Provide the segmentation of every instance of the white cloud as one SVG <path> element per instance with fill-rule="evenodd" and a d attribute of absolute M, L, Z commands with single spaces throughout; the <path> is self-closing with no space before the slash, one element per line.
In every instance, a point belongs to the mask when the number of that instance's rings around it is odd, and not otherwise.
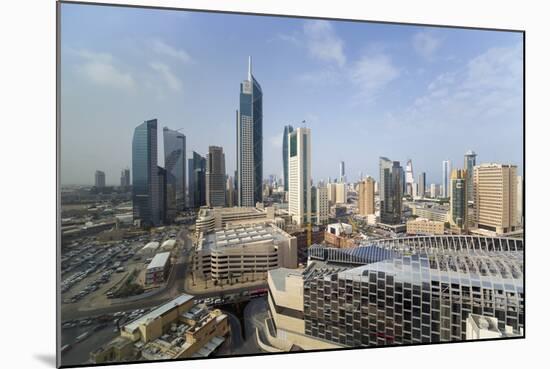
<path fill-rule="evenodd" d="M 179 92 L 182 90 L 182 84 L 179 78 L 174 74 L 169 66 L 163 63 L 159 62 L 151 62 L 150 67 L 161 75 L 162 78 L 168 86 L 172 90 Z"/>
<path fill-rule="evenodd" d="M 413 46 L 416 52 L 424 58 L 430 60 L 433 58 L 435 53 L 441 44 L 441 40 L 432 34 L 426 31 L 422 31 L 417 33 L 413 36 Z"/>
<path fill-rule="evenodd" d="M 134 90 L 136 84 L 132 75 L 128 72 L 124 72 L 118 69 L 114 64 L 114 59 L 111 54 L 105 53 L 93 52 L 89 50 L 80 50 L 75 53 L 80 56 L 85 62 L 77 67 L 77 69 L 81 74 L 91 82 L 97 85 L 110 87 L 127 90 Z"/>
<path fill-rule="evenodd" d="M 354 64 L 350 72 L 350 77 L 352 81 L 360 90 L 360 97 L 369 101 L 373 100 L 380 92 L 383 88 L 398 77 L 400 72 L 393 64 L 389 56 L 382 54 L 378 54 L 376 55 L 365 55 Z"/>
<path fill-rule="evenodd" d="M 403 124 L 409 121 L 422 122 L 436 126 L 443 127 L 454 124 L 469 124 L 473 122 L 478 125 L 488 122 L 496 123 L 513 119 L 521 119 L 522 97 L 522 46 L 520 44 L 509 47 L 491 48 L 470 60 L 463 68 L 441 74 L 430 83 L 424 95 L 418 97 L 410 108 L 406 110 L 402 118 Z"/>
<path fill-rule="evenodd" d="M 179 61 L 184 63 L 188 63 L 192 62 L 192 58 L 185 50 L 176 48 L 162 41 L 162 40 L 157 39 L 151 41 L 153 51 L 159 54 L 168 56 L 174 58 Z"/>
<path fill-rule="evenodd" d="M 308 50 L 311 56 L 325 62 L 333 62 L 341 67 L 345 65 L 346 61 L 346 57 L 344 53 L 344 42 L 336 34 L 332 26 L 329 22 L 316 20 L 317 21 L 307 21 L 304 25 L 304 33 Z"/>

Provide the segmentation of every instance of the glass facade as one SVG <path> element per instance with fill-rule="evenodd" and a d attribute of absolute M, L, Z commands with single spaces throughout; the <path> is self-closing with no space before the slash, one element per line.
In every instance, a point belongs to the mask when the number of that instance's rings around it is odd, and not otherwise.
<path fill-rule="evenodd" d="M 467 180 L 467 201 L 473 202 L 473 171 L 476 164 L 476 158 L 477 154 L 471 150 L 466 152 L 464 158 L 464 169 L 466 170 Z"/>
<path fill-rule="evenodd" d="M 196 208 L 206 205 L 206 159 L 199 154 L 193 151 L 192 159 L 189 159 L 189 202 L 191 207 Z"/>
<path fill-rule="evenodd" d="M 164 127 L 163 131 L 164 147 L 164 155 L 165 167 L 167 174 L 166 194 L 167 202 L 167 210 L 166 208 L 167 219 L 171 221 L 175 218 L 177 211 L 183 211 L 186 205 L 185 197 L 186 195 L 186 136 L 180 132 Z"/>
<path fill-rule="evenodd" d="M 379 160 L 380 176 L 379 191 L 380 203 L 380 217 L 382 223 L 391 224 L 398 224 L 401 222 L 402 208 L 402 199 L 404 179 L 404 172 L 398 161 L 393 162 L 385 157 L 381 157 Z"/>
<path fill-rule="evenodd" d="M 263 179 L 263 95 L 261 87 L 254 77 L 251 72 L 250 60 L 249 65 L 248 79 L 241 83 L 239 109 L 237 112 L 237 154 L 238 186 L 238 202 L 239 206 L 254 206 L 256 202 L 262 202 L 263 198 L 262 185 Z"/>
<path fill-rule="evenodd" d="M 293 126 L 289 125 L 288 125 L 284 127 L 283 138 L 282 148 L 283 148 L 282 152 L 283 158 L 283 175 L 284 187 L 284 191 L 288 191 L 288 161 L 289 151 L 288 134 L 292 132 L 293 132 Z"/>
<path fill-rule="evenodd" d="M 310 259 L 323 259 L 321 268 L 315 268 L 315 262 L 311 263 L 304 275 L 304 314 L 306 335 L 330 341 L 349 347 L 457 341 L 466 339 L 466 321 L 470 314 L 474 314 L 497 318 L 499 331 L 521 336 L 524 324 L 523 257 L 523 241 L 519 239 L 493 238 L 466 236 L 432 236 L 385 240 L 369 246 L 358 247 L 354 251 L 335 249 L 330 255 L 319 247 L 310 248 Z"/>
<path fill-rule="evenodd" d="M 135 128 L 132 145 L 132 174 L 133 172 L 132 191 L 133 213 L 134 220 L 140 220 L 143 226 L 155 226 L 160 224 L 159 203 L 159 185 L 157 165 L 157 120 L 153 119 L 145 122 Z"/>

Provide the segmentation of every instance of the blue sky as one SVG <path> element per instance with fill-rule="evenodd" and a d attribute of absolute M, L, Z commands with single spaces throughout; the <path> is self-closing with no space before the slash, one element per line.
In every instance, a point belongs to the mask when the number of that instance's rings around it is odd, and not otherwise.
<path fill-rule="evenodd" d="M 281 153 L 283 125 L 299 126 L 304 119 L 312 131 L 312 174 L 315 181 L 338 176 L 338 163 L 344 159 L 348 178 L 355 181 L 361 173 L 378 177 L 378 156 L 385 156 L 403 163 L 412 158 L 416 178 L 421 171 L 427 172 L 427 183 L 441 183 L 441 161 L 451 159 L 453 167 L 462 166 L 464 152 L 472 148 L 478 155 L 478 163 L 495 162 L 516 164 L 522 173 L 523 132 L 522 123 L 523 99 L 523 56 L 522 35 L 518 33 L 352 22 L 308 20 L 289 18 L 62 4 L 61 29 L 61 184 L 92 184 L 95 169 L 106 171 L 107 184 L 119 184 L 120 170 L 131 165 L 131 145 L 133 129 L 144 120 L 158 118 L 160 127 L 181 128 L 187 137 L 188 155 L 193 150 L 205 155 L 210 144 L 224 147 L 228 174 L 232 175 L 235 168 L 235 111 L 238 106 L 240 82 L 246 78 L 248 56 L 252 56 L 253 72 L 264 92 L 264 177 L 282 172 Z M 161 140 L 159 136 L 159 164 L 163 165 Z"/>

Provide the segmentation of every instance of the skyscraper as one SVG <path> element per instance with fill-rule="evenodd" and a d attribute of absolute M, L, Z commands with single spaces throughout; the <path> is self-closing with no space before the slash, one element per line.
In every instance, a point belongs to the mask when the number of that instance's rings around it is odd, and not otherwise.
<path fill-rule="evenodd" d="M 97 170 L 96 169 L 95 175 L 95 179 L 94 183 L 95 187 L 100 188 L 106 187 L 105 186 L 105 174 L 103 171 Z"/>
<path fill-rule="evenodd" d="M 379 187 L 380 207 L 380 218 L 382 223 L 391 224 L 398 224 L 401 222 L 402 208 L 402 187 L 403 170 L 398 161 L 392 161 L 384 157 L 380 157 L 379 165 L 380 169 L 380 183 Z"/>
<path fill-rule="evenodd" d="M 473 181 L 474 193 L 475 223 L 478 228 L 495 232 L 497 234 L 507 233 L 515 230 L 517 226 L 517 167 L 514 165 L 498 164 L 483 164 L 474 167 L 474 174 Z"/>
<path fill-rule="evenodd" d="M 172 221 L 175 217 L 175 213 L 173 218 L 168 218 L 167 209 L 167 171 L 163 168 L 157 165 L 158 183 L 158 193 L 159 215 L 159 223 L 165 224 L 168 221 Z"/>
<path fill-rule="evenodd" d="M 258 202 L 262 202 L 263 154 L 262 137 L 263 123 L 262 102 L 263 98 L 261 87 L 252 74 L 251 60 L 249 56 L 248 74 L 248 78 L 241 83 L 240 88 L 240 108 L 237 112 L 237 160 L 238 182 L 238 202 L 239 206 L 253 206 Z"/>
<path fill-rule="evenodd" d="M 468 208 L 467 204 L 468 202 L 467 179 L 468 177 L 467 170 L 458 169 L 454 169 L 451 174 L 450 185 L 450 221 L 451 229 L 456 233 L 461 233 L 468 229 Z"/>
<path fill-rule="evenodd" d="M 164 157 L 166 173 L 166 196 L 167 202 L 166 217 L 171 220 L 174 219 L 177 211 L 183 211 L 185 207 L 186 203 L 185 199 L 186 195 L 186 137 L 183 133 L 164 127 L 163 131 L 164 147 Z"/>
<path fill-rule="evenodd" d="M 132 164 L 133 182 L 132 191 L 133 213 L 134 220 L 139 220 L 143 226 L 155 226 L 160 224 L 159 201 L 159 183 L 157 161 L 157 119 L 146 121 L 135 128 L 133 137 L 132 148 Z"/>
<path fill-rule="evenodd" d="M 291 125 L 287 125 L 284 127 L 283 138 L 282 150 L 283 160 L 283 175 L 284 187 L 284 191 L 288 191 L 288 134 L 292 132 L 293 130 L 293 126 Z"/>
<path fill-rule="evenodd" d="M 464 168 L 466 171 L 467 179 L 466 177 L 467 187 L 467 192 L 468 196 L 467 201 L 469 202 L 473 202 L 473 195 L 474 197 L 473 188 L 473 176 L 474 168 L 476 165 L 476 158 L 477 154 L 474 151 L 470 150 L 465 153 L 464 158 Z"/>
<path fill-rule="evenodd" d="M 311 161 L 311 133 L 309 128 L 300 127 L 289 134 L 289 211 L 292 216 L 294 221 L 299 225 L 311 222 Z"/>
<path fill-rule="evenodd" d="M 198 208 L 206 204 L 206 187 L 205 183 L 206 171 L 206 159 L 197 153 L 193 151 L 192 158 L 188 160 L 189 171 L 189 198 L 190 206 L 194 208 Z"/>
<path fill-rule="evenodd" d="M 375 182 L 373 178 L 369 176 L 363 180 L 359 184 L 359 192 L 358 196 L 359 208 L 359 214 L 364 216 L 375 213 L 375 205 L 374 192 Z"/>
<path fill-rule="evenodd" d="M 343 183 L 346 182 L 345 173 L 345 165 L 344 161 L 340 161 L 339 166 L 339 182 Z"/>
<path fill-rule="evenodd" d="M 420 173 L 418 181 L 418 190 L 417 195 L 420 197 L 424 197 L 426 192 L 426 174 L 427 173 L 424 172 Z"/>
<path fill-rule="evenodd" d="M 315 205 L 316 213 L 316 219 L 318 224 L 327 224 L 328 222 L 329 210 L 328 191 L 327 187 L 321 184 L 316 187 L 316 207 Z"/>
<path fill-rule="evenodd" d="M 226 201 L 225 197 L 226 191 L 225 166 L 225 157 L 222 147 L 214 146 L 210 146 L 207 157 L 206 176 L 206 204 L 210 207 L 225 206 Z"/>
<path fill-rule="evenodd" d="M 407 162 L 406 167 L 406 176 L 405 180 L 406 184 L 406 194 L 410 196 L 413 196 L 413 190 L 414 178 L 412 161 L 410 158 Z"/>
<path fill-rule="evenodd" d="M 450 174 L 452 169 L 450 160 L 444 160 L 442 163 L 442 174 L 441 193 L 441 197 L 446 198 L 450 197 L 449 196 L 449 182 Z"/>
<path fill-rule="evenodd" d="M 227 179 L 226 184 L 226 206 L 229 207 L 233 207 L 235 204 L 235 196 L 234 181 L 233 177 L 229 176 Z"/>
<path fill-rule="evenodd" d="M 121 170 L 120 187 L 124 189 L 128 189 L 130 186 L 130 171 L 128 168 Z"/>

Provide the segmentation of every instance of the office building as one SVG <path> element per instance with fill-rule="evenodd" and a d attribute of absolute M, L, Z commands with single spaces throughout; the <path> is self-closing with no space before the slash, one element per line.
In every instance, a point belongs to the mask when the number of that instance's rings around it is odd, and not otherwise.
<path fill-rule="evenodd" d="M 459 169 L 454 169 L 451 174 L 450 185 L 450 215 L 449 220 L 453 233 L 460 233 L 468 231 L 468 200 L 467 183 L 468 177 L 467 170 Z"/>
<path fill-rule="evenodd" d="M 158 200 L 159 224 L 165 224 L 174 220 L 174 218 L 169 218 L 167 212 L 167 173 L 165 169 L 157 165 L 158 190 Z"/>
<path fill-rule="evenodd" d="M 344 161 L 340 161 L 339 166 L 339 182 L 341 183 L 345 183 L 346 181 L 345 169 L 345 165 Z"/>
<path fill-rule="evenodd" d="M 206 159 L 197 153 L 193 151 L 192 156 L 188 161 L 189 181 L 189 205 L 193 208 L 199 208 L 206 204 Z"/>
<path fill-rule="evenodd" d="M 211 279 L 220 283 L 229 282 L 238 282 L 266 279 L 268 270 L 280 267 L 297 268 L 297 242 L 296 237 L 290 235 L 274 225 L 261 222 L 244 227 L 227 227 L 218 231 L 201 233 L 194 255 L 194 273 L 204 279 Z"/>
<path fill-rule="evenodd" d="M 517 167 L 514 165 L 498 164 L 484 164 L 474 167 L 474 176 L 473 180 L 474 190 L 474 217 L 477 228 L 500 234 L 511 232 L 515 230 L 518 224 L 517 217 Z"/>
<path fill-rule="evenodd" d="M 216 146 L 210 146 L 207 156 L 206 169 L 206 205 L 212 207 L 225 206 L 226 202 L 225 196 L 226 192 L 225 165 L 225 156 L 223 152 L 223 148 Z"/>
<path fill-rule="evenodd" d="M 426 189 L 426 174 L 425 172 L 421 172 L 418 179 L 418 183 L 417 196 L 422 198 L 425 197 Z"/>
<path fill-rule="evenodd" d="M 182 212 L 186 206 L 186 195 L 187 171 L 186 167 L 187 163 L 186 156 L 186 137 L 183 133 L 164 127 L 163 130 L 164 152 L 164 160 L 166 172 L 166 178 L 167 218 L 172 222 L 175 218 L 177 212 Z"/>
<path fill-rule="evenodd" d="M 262 141 L 263 119 L 262 105 L 263 96 L 261 87 L 252 74 L 251 60 L 249 56 L 248 74 L 248 78 L 241 83 L 240 88 L 240 107 L 237 113 L 237 197 L 239 206 L 253 206 L 258 202 L 262 202 L 263 164 L 263 145 Z"/>
<path fill-rule="evenodd" d="M 445 206 L 437 205 L 419 205 L 413 204 L 415 205 L 410 205 L 412 212 L 412 214 L 416 216 L 421 218 L 425 218 L 429 220 L 441 222 L 447 222 L 449 218 L 449 208 Z"/>
<path fill-rule="evenodd" d="M 133 176 L 132 187 L 133 218 L 144 226 L 156 226 L 160 224 L 159 193 L 159 184 L 157 160 L 157 119 L 146 121 L 135 128 L 133 137 L 132 148 L 132 172 Z"/>
<path fill-rule="evenodd" d="M 440 195 L 444 198 L 448 198 L 449 196 L 450 182 L 449 182 L 451 170 L 452 170 L 451 164 L 451 160 L 444 160 L 442 163 L 442 176 L 441 191 Z"/>
<path fill-rule="evenodd" d="M 288 191 L 288 180 L 289 176 L 288 169 L 288 162 L 289 158 L 288 151 L 288 134 L 290 133 L 294 130 L 292 125 L 287 125 L 284 127 L 283 136 L 282 152 L 283 158 L 283 181 L 284 191 Z"/>
<path fill-rule="evenodd" d="M 120 187 L 124 189 L 128 189 L 129 188 L 131 183 L 130 176 L 130 171 L 128 168 L 121 171 L 120 186 Z"/>
<path fill-rule="evenodd" d="M 410 235 L 444 235 L 444 222 L 440 221 L 436 221 L 425 218 L 417 218 L 413 220 L 408 220 L 406 224 L 406 233 Z"/>
<path fill-rule="evenodd" d="M 210 310 L 206 305 L 197 303 L 192 295 L 182 294 L 123 326 L 120 331 L 120 335 L 91 353 L 90 358 L 92 363 L 96 364 L 111 363 L 127 361 L 163 360 L 187 358 L 204 358 L 209 356 L 222 345 L 229 333 L 229 326 L 228 317 L 218 309 Z"/>
<path fill-rule="evenodd" d="M 345 182 L 339 182 L 341 183 L 336 183 L 334 184 L 335 190 L 335 203 L 338 204 L 346 204 L 347 202 L 347 187 Z"/>
<path fill-rule="evenodd" d="M 234 181 L 233 177 L 229 176 L 227 179 L 226 184 L 226 205 L 227 207 L 231 207 L 235 206 L 235 196 Z"/>
<path fill-rule="evenodd" d="M 330 204 L 333 205 L 336 203 L 336 185 L 337 183 L 332 182 L 331 184 L 330 180 L 327 184 L 327 193 L 329 201 Z"/>
<path fill-rule="evenodd" d="M 440 185 L 439 187 L 437 184 L 432 183 L 430 186 L 430 197 L 432 198 L 436 198 L 438 197 L 440 192 L 439 189 Z"/>
<path fill-rule="evenodd" d="M 472 203 L 474 198 L 473 183 L 473 178 L 474 168 L 476 165 L 476 159 L 477 155 L 474 151 L 470 150 L 465 153 L 464 158 L 464 168 L 462 168 L 466 170 L 466 183 L 467 183 L 466 187 L 467 197 L 468 195 L 467 202 Z"/>
<path fill-rule="evenodd" d="M 330 206 L 329 208 L 328 191 L 327 186 L 320 185 L 316 189 L 316 219 L 317 223 L 322 225 L 328 222 Z"/>
<path fill-rule="evenodd" d="M 289 134 L 289 204 L 288 209 L 295 223 L 300 226 L 306 223 L 311 223 L 311 155 L 311 132 L 309 128 L 300 127 Z"/>
<path fill-rule="evenodd" d="M 405 179 L 406 189 L 405 193 L 410 196 L 413 196 L 413 194 L 414 178 L 412 161 L 413 160 L 409 159 L 406 164 L 406 168 Z"/>
<path fill-rule="evenodd" d="M 391 224 L 398 224 L 401 222 L 402 210 L 402 183 L 403 171 L 398 161 L 392 161 L 384 157 L 380 157 L 379 161 L 380 173 L 379 198 L 380 196 L 380 219 L 382 223 Z"/>
<path fill-rule="evenodd" d="M 359 184 L 358 196 L 359 208 L 359 215 L 365 216 L 375 213 L 375 199 L 374 194 L 375 180 L 370 176 L 363 180 Z"/>
<path fill-rule="evenodd" d="M 103 171 L 97 170 L 96 169 L 95 176 L 95 180 L 94 184 L 96 188 L 104 188 L 106 184 L 105 179 L 105 174 Z"/>

